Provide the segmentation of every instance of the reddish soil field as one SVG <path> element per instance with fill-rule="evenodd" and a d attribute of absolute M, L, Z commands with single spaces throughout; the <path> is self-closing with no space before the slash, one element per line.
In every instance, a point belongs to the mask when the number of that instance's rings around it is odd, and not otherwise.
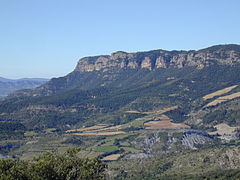
<path fill-rule="evenodd" d="M 151 121 L 143 124 L 148 127 L 145 128 L 148 129 L 154 129 L 152 130 L 157 129 L 184 129 L 189 128 L 191 127 L 187 125 L 182 123 L 174 123 L 169 120 L 159 120 L 155 121 Z"/>

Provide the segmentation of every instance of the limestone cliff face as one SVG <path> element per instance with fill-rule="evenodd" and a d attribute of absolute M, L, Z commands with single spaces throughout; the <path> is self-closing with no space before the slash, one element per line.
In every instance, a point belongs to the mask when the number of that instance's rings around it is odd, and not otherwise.
<path fill-rule="evenodd" d="M 193 66 L 199 69 L 201 69 L 212 64 L 232 65 L 240 62 L 240 58 L 239 45 L 219 45 L 197 51 L 169 51 L 159 50 L 144 52 L 133 53 L 119 52 L 114 53 L 110 55 L 90 57 L 86 57 L 79 60 L 78 64 L 75 69 L 75 71 L 83 72 L 102 71 L 106 71 L 114 69 L 121 69 L 125 68 L 134 69 L 145 69 L 152 70 L 160 68 L 167 68 L 169 67 L 182 68 L 186 66 Z"/>

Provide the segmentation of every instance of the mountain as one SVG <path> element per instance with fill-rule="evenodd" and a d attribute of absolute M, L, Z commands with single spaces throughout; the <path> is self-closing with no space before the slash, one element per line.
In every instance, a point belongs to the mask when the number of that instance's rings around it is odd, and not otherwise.
<path fill-rule="evenodd" d="M 239 146 L 240 130 L 240 105 L 240 45 L 219 45 L 195 51 L 172 51 L 158 50 L 134 53 L 118 52 L 108 55 L 81 58 L 75 69 L 64 77 L 54 78 L 35 89 L 21 90 L 12 94 L 0 101 L 0 153 L 4 155 L 16 155 L 23 159 L 30 159 L 33 155 L 50 150 L 63 150 L 70 146 L 81 146 L 81 151 L 78 156 L 87 157 L 98 157 L 105 161 L 120 159 L 132 159 L 153 158 L 170 154 L 180 153 L 181 157 L 186 157 L 184 153 L 190 151 L 195 158 L 195 151 L 202 149 L 203 154 L 213 149 L 225 148 L 233 147 L 234 151 Z M 218 158 L 213 155 L 208 162 L 202 164 L 202 159 L 199 160 L 199 167 L 210 163 Z M 170 174 L 164 172 L 166 176 L 172 176 L 179 165 L 174 166 Z M 223 161 L 228 166 L 235 171 L 231 161 Z M 219 161 L 212 171 L 217 172 Z M 238 151 L 234 156 L 239 156 Z"/>
<path fill-rule="evenodd" d="M 35 78 L 26 78 L 14 80 L 12 79 L 8 79 L 1 77 L 0 78 L 0 97 L 4 97 L 13 92 L 21 89 L 25 89 L 34 88 L 43 84 L 47 82 L 48 80 L 49 79 Z"/>
<path fill-rule="evenodd" d="M 91 89 L 99 87 L 126 87 L 130 85 L 138 85 L 142 83 L 157 79 L 161 79 L 165 74 L 169 74 L 177 72 L 180 73 L 188 69 L 203 71 L 212 66 L 220 66 L 233 67 L 233 65 L 239 65 L 240 60 L 239 59 L 240 54 L 239 45 L 219 45 L 196 51 L 193 50 L 189 51 L 173 51 L 157 50 L 145 52 L 130 53 L 122 52 L 122 51 L 114 53 L 111 55 L 106 55 L 90 57 L 87 57 L 80 59 L 74 71 L 66 76 L 59 78 L 54 78 L 46 84 L 33 91 L 30 95 L 49 95 L 77 88 L 82 89 Z"/>
<path fill-rule="evenodd" d="M 207 94 L 234 85 L 238 85 L 240 81 L 238 74 L 240 73 L 240 45 L 218 45 L 196 51 L 172 51 L 158 50 L 134 53 L 118 52 L 109 55 L 89 57 L 80 59 L 74 71 L 64 77 L 54 78 L 41 86 L 31 90 L 27 90 L 19 91 L 13 94 L 5 101 L 0 104 L 0 113 L 8 112 L 12 116 L 6 115 L 2 116 L 3 119 L 17 119 L 27 125 L 34 126 L 60 127 L 62 128 L 67 125 L 86 124 L 93 124 L 92 118 L 99 120 L 103 123 L 107 122 L 118 124 L 129 121 L 124 112 L 128 110 L 149 111 L 164 108 L 171 105 L 176 105 L 180 108 L 172 112 L 171 116 L 176 121 L 183 122 L 187 117 L 204 119 L 208 112 L 203 115 L 204 103 L 210 101 L 203 101 L 202 97 Z M 192 113 L 200 109 L 202 115 Z M 197 124 L 195 120 L 191 122 L 188 118 L 188 123 L 193 124 Z M 112 118 L 105 118 L 105 115 L 110 113 Z M 239 121 L 232 120 L 235 125 L 239 125 Z M 240 87 L 236 87 L 233 91 L 237 91 Z M 33 114 L 29 119 L 29 113 Z M 219 104 L 218 108 L 223 105 Z M 232 111 L 236 112 L 236 108 Z M 195 114 L 194 117 L 190 115 Z"/>

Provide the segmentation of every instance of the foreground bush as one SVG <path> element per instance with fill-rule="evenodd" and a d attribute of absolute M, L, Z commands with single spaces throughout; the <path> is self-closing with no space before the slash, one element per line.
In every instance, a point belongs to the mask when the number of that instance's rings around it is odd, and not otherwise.
<path fill-rule="evenodd" d="M 104 173 L 106 165 L 102 163 L 97 159 L 81 159 L 76 156 L 77 151 L 74 149 L 69 149 L 66 153 L 62 154 L 54 153 L 45 153 L 31 161 L 25 161 L 9 159 L 5 160 L 0 160 L 0 179 L 3 180 L 82 180 L 80 179 L 88 180 L 93 179 L 95 180 L 104 179 Z"/>

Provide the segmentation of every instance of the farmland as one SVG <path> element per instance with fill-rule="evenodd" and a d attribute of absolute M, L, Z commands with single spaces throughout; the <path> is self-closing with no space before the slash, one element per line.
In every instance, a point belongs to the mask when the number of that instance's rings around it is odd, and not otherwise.
<path fill-rule="evenodd" d="M 77 132 L 82 132 L 96 130 L 101 129 L 107 127 L 107 125 L 103 125 L 99 124 L 101 125 L 97 125 L 85 128 L 75 129 L 71 130 L 67 130 L 66 133 Z"/>
<path fill-rule="evenodd" d="M 232 86 L 222 89 L 210 94 L 204 96 L 203 99 L 206 100 L 211 99 L 217 96 L 220 96 L 229 92 L 236 88 L 238 85 L 233 85 L 235 86 Z"/>
<path fill-rule="evenodd" d="M 163 120 L 165 121 L 158 120 L 156 121 L 151 121 L 144 124 L 146 127 L 147 125 L 146 129 L 154 130 L 159 129 L 187 129 L 191 127 L 182 123 L 173 123 L 169 120 Z"/>
<path fill-rule="evenodd" d="M 224 123 L 220 124 L 219 124 L 215 126 L 214 127 L 218 130 L 216 131 L 208 133 L 211 135 L 215 135 L 219 134 L 217 135 L 223 135 L 221 136 L 226 135 L 233 135 L 234 131 L 238 130 L 237 129 L 237 127 L 231 127 L 228 125 Z"/>
<path fill-rule="evenodd" d="M 104 161 L 114 161 L 119 159 L 123 154 L 115 154 L 107 156 L 101 159 Z"/>
<path fill-rule="evenodd" d="M 81 136 L 90 136 L 94 135 L 101 136 L 109 136 L 114 135 L 125 134 L 125 132 L 123 131 L 118 131 L 114 132 L 95 132 L 81 133 L 75 133 L 72 135 Z"/>
<path fill-rule="evenodd" d="M 65 136 L 70 137 L 74 137 L 93 138 L 102 137 L 100 141 L 93 146 L 88 147 L 82 151 L 86 155 L 84 156 L 89 156 L 90 154 L 95 155 L 93 154 L 100 156 L 102 160 L 106 160 L 107 161 L 112 160 L 116 160 L 130 153 L 141 153 L 143 151 L 133 146 L 130 139 L 134 140 L 133 136 L 136 137 L 143 133 L 150 133 L 155 130 L 160 130 L 189 129 L 190 127 L 182 123 L 175 123 L 167 116 L 163 113 L 169 112 L 178 108 L 178 106 L 171 106 L 165 108 L 153 111 L 146 112 L 142 112 L 133 110 L 129 111 L 126 111 L 126 113 L 137 114 L 144 114 L 144 117 L 134 119 L 127 123 L 119 125 L 103 124 L 98 124 L 93 126 L 78 128 L 80 129 L 73 129 L 65 131 Z"/>
<path fill-rule="evenodd" d="M 153 124 L 154 124 L 158 123 L 157 127 L 164 125 L 163 127 L 165 127 L 168 129 L 189 128 L 188 126 L 181 124 L 177 124 L 170 122 L 171 120 L 167 116 L 162 113 L 165 113 L 174 110 L 178 108 L 177 106 L 174 106 L 170 107 L 155 111 L 151 112 L 146 112 L 128 111 L 125 113 L 138 113 L 145 114 L 144 118 L 139 118 L 135 119 L 128 123 L 114 126 L 105 124 L 100 124 L 88 127 L 86 127 L 78 129 L 75 129 L 64 131 L 68 134 L 79 136 L 107 136 L 123 134 L 127 133 L 128 132 L 123 130 L 125 129 L 134 128 L 144 128 L 144 126 L 153 126 L 149 124 Z M 150 121 L 148 125 L 148 123 L 145 123 L 149 121 Z M 145 128 L 148 129 L 152 129 L 150 128 Z M 150 120 L 154 120 L 153 122 Z M 155 121 L 158 120 L 160 121 Z"/>
<path fill-rule="evenodd" d="M 240 97 L 240 92 L 235 92 L 237 93 L 229 94 L 231 95 L 222 96 L 211 102 L 204 106 L 204 108 L 211 107 L 211 106 L 215 106 L 224 102 L 235 99 L 236 98 Z"/>
<path fill-rule="evenodd" d="M 166 112 L 174 110 L 178 108 L 178 106 L 174 106 L 166 108 L 165 108 L 161 110 L 150 112 L 146 112 L 132 111 L 125 111 L 128 113 L 132 113 L 147 114 L 159 114 L 166 113 Z"/>

